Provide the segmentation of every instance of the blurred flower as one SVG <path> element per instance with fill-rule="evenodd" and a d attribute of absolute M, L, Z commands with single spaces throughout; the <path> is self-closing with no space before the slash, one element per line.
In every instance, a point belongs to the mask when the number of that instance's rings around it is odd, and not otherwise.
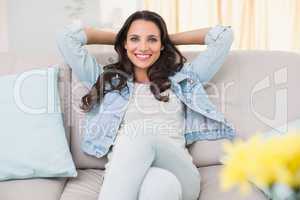
<path fill-rule="evenodd" d="M 221 187 L 224 191 L 236 185 L 239 185 L 242 192 L 245 193 L 249 191 L 250 187 L 250 183 L 254 183 L 257 187 L 270 189 L 271 193 L 275 185 L 285 185 L 297 194 L 300 190 L 300 132 L 295 132 L 264 139 L 261 135 L 257 134 L 247 141 L 237 140 L 232 143 L 228 142 L 224 144 L 224 149 L 227 155 L 223 158 L 224 162 L 224 166 L 221 172 Z"/>

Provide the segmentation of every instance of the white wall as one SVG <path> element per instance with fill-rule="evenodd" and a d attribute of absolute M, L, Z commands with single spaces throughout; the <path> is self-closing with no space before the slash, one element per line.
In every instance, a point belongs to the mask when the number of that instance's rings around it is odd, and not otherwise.
<path fill-rule="evenodd" d="M 141 9 L 142 7 L 142 0 L 129 0 L 125 1 L 117 0 L 109 0 L 109 4 L 107 0 L 100 0 L 99 11 L 99 18 L 102 25 L 105 25 L 102 27 L 107 27 L 111 28 L 115 30 L 118 30 L 124 22 L 128 16 L 137 10 Z"/>
<path fill-rule="evenodd" d="M 7 52 L 8 50 L 8 43 L 7 26 L 7 4 L 6 0 L 0 0 L 0 53 L 3 52 Z"/>
<path fill-rule="evenodd" d="M 96 24 L 101 27 L 106 27 L 116 30 L 128 15 L 138 9 L 141 4 L 142 0 L 132 0 L 128 1 L 114 0 L 53 0 L 49 1 L 43 0 L 1 0 L 1 9 L 6 11 L 7 17 L 7 25 L 8 43 L 7 41 L 8 52 L 2 53 L 0 51 L 0 67 L 13 67 L 13 68 L 31 65 L 48 65 L 57 63 L 62 61 L 55 43 L 55 32 L 76 18 L 82 19 L 85 21 Z M 82 2 L 83 11 L 74 15 L 74 10 L 78 5 L 78 1 Z M 6 8 L 2 7 L 4 4 Z"/>

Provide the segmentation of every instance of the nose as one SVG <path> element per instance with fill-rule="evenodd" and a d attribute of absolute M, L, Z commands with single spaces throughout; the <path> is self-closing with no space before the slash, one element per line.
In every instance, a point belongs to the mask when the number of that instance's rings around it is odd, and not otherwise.
<path fill-rule="evenodd" d="M 147 42 L 145 41 L 141 41 L 139 46 L 139 50 L 142 51 L 147 51 L 149 47 L 148 46 Z"/>

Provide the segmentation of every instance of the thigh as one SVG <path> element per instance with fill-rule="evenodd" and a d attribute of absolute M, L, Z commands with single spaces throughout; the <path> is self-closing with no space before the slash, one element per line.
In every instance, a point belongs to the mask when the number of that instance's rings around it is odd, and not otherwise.
<path fill-rule="evenodd" d="M 151 138 L 147 139 L 147 137 L 129 137 L 122 135 L 113 147 L 112 154 L 108 155 L 109 162 L 106 166 L 105 175 L 100 194 L 98 200 L 111 200 L 115 199 L 130 200 L 135 200 L 139 197 L 137 196 L 144 178 L 154 159 L 155 154 L 154 143 Z"/>
<path fill-rule="evenodd" d="M 138 200 L 164 200 L 168 199 L 175 200 L 182 200 L 182 192 L 181 185 L 179 181 L 174 174 L 173 174 L 167 170 L 161 168 L 155 167 L 150 167 L 146 174 L 142 184 L 139 191 Z"/>
<path fill-rule="evenodd" d="M 107 179 L 103 185 L 110 185 L 105 188 L 108 188 L 112 185 L 117 186 L 119 188 L 123 188 L 127 191 L 131 191 L 127 198 L 122 199 L 133 199 L 134 194 L 139 191 L 141 185 L 150 167 L 156 167 L 164 169 L 174 174 L 181 184 L 182 192 L 182 200 L 197 200 L 200 192 L 200 175 L 197 168 L 193 163 L 191 157 L 185 149 L 175 145 L 169 138 L 161 138 L 148 136 L 130 137 L 122 136 L 114 146 L 113 155 L 111 159 L 109 168 L 105 176 Z M 121 194 L 122 198 L 127 195 Z M 125 173 L 128 176 L 124 176 Z"/>
<path fill-rule="evenodd" d="M 169 138 L 158 138 L 155 144 L 155 159 L 152 165 L 153 166 L 165 169 L 169 171 L 175 175 L 180 182 L 182 187 L 182 194 L 183 200 L 197 200 L 200 192 L 200 181 L 201 179 L 200 174 L 196 166 L 194 165 L 191 157 L 185 149 L 178 146 L 172 143 Z"/>

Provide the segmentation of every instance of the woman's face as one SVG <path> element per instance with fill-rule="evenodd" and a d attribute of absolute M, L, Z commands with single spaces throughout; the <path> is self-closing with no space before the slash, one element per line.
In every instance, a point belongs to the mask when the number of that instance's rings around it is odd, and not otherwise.
<path fill-rule="evenodd" d="M 148 68 L 159 58 L 161 49 L 162 48 L 160 36 L 160 31 L 156 24 L 150 21 L 140 20 L 133 21 L 128 31 L 127 36 L 125 43 L 125 48 L 127 51 L 127 55 L 130 60 L 138 70 L 143 70 Z"/>

